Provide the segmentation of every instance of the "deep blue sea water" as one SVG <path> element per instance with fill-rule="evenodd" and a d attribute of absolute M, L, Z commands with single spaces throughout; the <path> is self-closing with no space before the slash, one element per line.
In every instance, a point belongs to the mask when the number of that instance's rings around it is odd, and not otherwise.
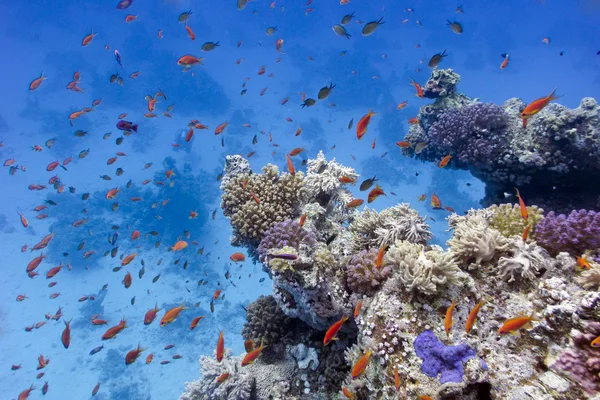
<path fill-rule="evenodd" d="M 268 276 L 249 261 L 236 265 L 228 259 L 237 249 L 229 245 L 230 225 L 220 211 L 219 175 L 226 155 L 256 153 L 249 159 L 254 171 L 271 162 L 285 169 L 285 152 L 294 147 L 305 147 L 304 157 L 314 158 L 319 150 L 356 169 L 363 179 L 377 175 L 389 194 L 373 204 L 378 210 L 407 201 L 422 214 L 436 218 L 430 222 L 438 245 L 447 240 L 445 214 L 416 201 L 420 194 L 435 192 L 459 213 L 478 206 L 484 187 L 464 171 L 440 169 L 402 156 L 395 143 L 408 132 L 408 122 L 428 100 L 415 97 L 410 78 L 424 84 L 430 75 L 426 60 L 447 48 L 448 55 L 439 67 L 454 69 L 463 77 L 458 90 L 483 101 L 501 104 L 513 96 L 528 102 L 546 95 L 557 86 L 561 104 L 576 108 L 581 98 L 600 94 L 600 1 L 423 1 L 353 1 L 345 6 L 336 1 L 315 0 L 307 7 L 304 1 L 255 1 L 239 12 L 234 1 L 136 1 L 126 10 L 116 9 L 117 1 L 4 1 L 0 3 L 0 85 L 0 158 L 27 168 L 10 175 L 8 166 L 1 169 L 0 239 L 0 398 L 12 399 L 33 383 L 36 388 L 29 398 L 42 398 L 41 387 L 48 381 L 47 399 L 87 399 L 99 381 L 98 399 L 177 399 L 186 382 L 199 376 L 198 357 L 213 352 L 220 329 L 226 331 L 226 344 L 236 355 L 244 350 L 240 333 L 246 316 L 242 307 L 271 289 Z M 182 303 L 194 307 L 167 327 L 143 324 L 144 313 L 156 304 L 164 310 Z M 25 267 L 40 252 L 20 251 L 23 245 L 33 246 L 52 231 L 55 235 L 35 278 L 28 278 Z M 88 319 L 97 313 L 112 326 L 124 317 L 130 326 L 113 341 L 99 340 L 108 326 L 92 326 Z M 371 108 L 377 112 L 362 142 L 346 127 L 352 117 L 355 123 Z M 311 108 L 301 108 L 301 91 L 315 99 L 320 88 L 332 82 L 336 85 L 329 98 Z M 118 146 L 118 115 L 140 126 Z M 204 57 L 204 64 L 183 73 L 176 60 L 187 54 Z M 147 96 L 160 90 L 167 96 L 156 104 L 157 118 L 147 118 Z M 351 38 L 336 36 L 331 27 L 353 11 L 356 17 L 346 26 Z M 124 356 L 139 343 L 148 349 L 134 365 L 125 366 Z M 118 225 L 118 257 L 105 256 L 114 225 Z M 383 17 L 384 22 L 371 37 L 361 36 L 362 24 Z M 62 306 L 64 317 L 26 333 L 25 328 L 52 316 Z M 210 127 L 197 131 L 189 144 L 184 139 L 192 118 Z M 61 343 L 64 321 L 72 320 L 72 342 L 67 350 Z M 167 251 L 186 231 L 190 247 L 178 253 Z M 99 99 L 103 102 L 70 124 L 69 115 Z M 197 40 L 191 41 L 177 16 L 192 9 L 188 23 Z M 105 198 L 107 190 L 120 186 L 118 211 Z M 120 254 L 138 254 L 133 262 L 116 273 Z M 80 92 L 66 89 L 75 71 L 81 71 Z M 226 295 L 211 312 L 208 302 L 217 288 Z M 57 174 L 66 191 L 59 195 L 47 181 Z M 457 36 L 446 25 L 446 20 L 461 22 L 465 33 Z M 51 360 L 38 380 L 37 358 L 42 354 Z M 47 164 L 71 157 L 73 162 L 49 172 Z M 62 263 L 65 267 L 52 279 L 45 279 L 46 272 Z M 28 85 L 42 74 L 48 78 L 33 92 Z M 209 41 L 221 44 L 214 51 L 203 52 L 200 46 Z M 49 199 L 57 203 L 38 213 L 32 210 Z M 509 67 L 501 71 L 501 53 L 510 53 Z M 215 126 L 227 121 L 229 125 L 221 136 L 214 135 Z M 128 271 L 135 279 L 127 290 L 121 282 Z M 193 317 L 205 315 L 195 330 L 188 329 Z M 88 46 L 82 46 L 82 39 L 93 31 L 96 35 Z M 106 162 L 117 152 L 126 153 L 110 166 Z M 108 80 L 117 72 L 123 79 L 123 86 Z M 29 191 L 31 183 L 50 187 L 40 191 Z M 279 38 L 285 39 L 281 55 L 274 46 Z M 29 227 L 23 228 L 18 211 L 28 219 Z M 74 221 L 87 218 L 87 224 L 72 228 Z M 114 49 L 121 53 L 122 67 L 115 61 Z M 88 353 L 103 343 L 104 348 L 94 356 Z M 146 366 L 145 357 L 152 351 L 154 361 Z M 396 106 L 407 99 L 409 106 L 399 111 Z M 265 31 L 272 25 L 278 29 L 271 37 Z M 141 231 L 140 239 L 131 240 L 133 230 Z M 136 15 L 138 19 L 126 24 L 126 15 Z M 78 129 L 88 132 L 82 138 L 73 135 Z M 53 137 L 57 140 L 50 149 L 44 144 Z M 187 218 L 193 209 L 199 214 L 195 220 Z M 79 153 L 88 148 L 90 154 L 81 160 Z M 145 276 L 137 278 L 144 259 Z M 176 174 L 169 179 L 164 174 L 171 168 Z M 95 296 L 95 300 L 77 301 L 84 296 Z M 163 116 L 172 104 L 171 119 Z M 14 301 L 20 294 L 28 297 L 22 302 Z M 464 15 L 454 11 L 462 4 Z M 299 125 L 303 134 L 293 136 Z M 267 73 L 257 75 L 264 64 Z"/>

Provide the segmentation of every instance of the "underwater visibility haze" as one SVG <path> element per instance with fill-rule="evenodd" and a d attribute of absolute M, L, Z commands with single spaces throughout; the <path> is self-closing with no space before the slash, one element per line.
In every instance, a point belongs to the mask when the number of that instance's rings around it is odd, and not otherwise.
<path fill-rule="evenodd" d="M 553 0 L 436 2 L 423 0 L 221 0 L 7 1 L 0 3 L 1 82 L 0 131 L 1 176 L 0 393 L 2 399 L 235 400 L 256 399 L 600 399 L 600 54 L 600 2 L 592 0 L 566 2 Z"/>

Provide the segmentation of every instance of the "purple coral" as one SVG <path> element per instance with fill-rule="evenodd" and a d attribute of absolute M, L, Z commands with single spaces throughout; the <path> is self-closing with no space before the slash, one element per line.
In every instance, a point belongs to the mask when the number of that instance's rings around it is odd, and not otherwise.
<path fill-rule="evenodd" d="M 480 167 L 484 166 L 492 160 L 496 160 L 508 145 L 502 131 L 506 129 L 508 125 L 509 117 L 501 106 L 489 103 L 477 103 L 462 108 L 449 110 L 441 115 L 436 123 L 432 125 L 428 132 L 430 144 L 436 147 L 441 154 L 453 154 L 454 158 L 462 163 L 467 163 L 472 166 Z"/>
<path fill-rule="evenodd" d="M 347 285 L 353 292 L 371 295 L 375 293 L 391 274 L 393 268 L 389 265 L 383 265 L 379 268 L 376 267 L 375 263 L 378 252 L 377 248 L 368 250 L 363 250 L 352 256 L 346 268 L 347 276 Z"/>
<path fill-rule="evenodd" d="M 463 381 L 464 371 L 463 363 L 476 355 L 476 352 L 465 343 L 455 346 L 447 346 L 437 338 L 431 330 L 426 330 L 417 337 L 414 342 L 414 346 L 416 353 L 423 361 L 421 369 L 423 373 L 431 377 L 437 377 L 441 372 L 440 383 L 455 382 L 459 382 Z"/>
<path fill-rule="evenodd" d="M 265 234 L 258 247 L 258 253 L 260 257 L 260 261 L 264 262 L 270 249 L 280 249 L 286 246 L 289 246 L 299 250 L 301 244 L 307 245 L 310 249 L 314 249 L 316 245 L 316 241 L 314 236 L 311 232 L 300 227 L 299 223 L 290 219 L 274 224 Z"/>
<path fill-rule="evenodd" d="M 563 353 L 552 367 L 560 369 L 570 374 L 572 378 L 581 384 L 585 391 L 591 394 L 596 393 L 600 390 L 600 352 L 595 348 L 591 347 L 590 342 L 600 335 L 600 322 L 590 322 L 585 329 L 586 334 L 578 331 L 571 335 L 573 339 L 573 348 L 568 350 Z"/>
<path fill-rule="evenodd" d="M 564 214 L 557 215 L 551 211 L 536 225 L 535 232 L 535 239 L 537 243 L 547 249 L 553 256 L 561 252 L 567 252 L 574 256 L 579 256 L 588 250 L 596 250 L 600 248 L 600 213 L 585 210 L 573 210 L 568 216 Z"/>

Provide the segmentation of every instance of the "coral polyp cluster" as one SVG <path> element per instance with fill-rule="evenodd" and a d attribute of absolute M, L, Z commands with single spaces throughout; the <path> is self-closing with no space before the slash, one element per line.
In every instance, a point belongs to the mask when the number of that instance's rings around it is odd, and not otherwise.
<path fill-rule="evenodd" d="M 264 169 L 262 174 L 249 175 L 244 169 L 226 168 L 223 203 L 234 229 L 233 244 L 246 246 L 272 277 L 273 296 L 262 297 L 247 307 L 247 322 L 243 331 L 244 339 L 264 339 L 271 349 L 249 367 L 239 367 L 242 357 L 227 353 L 222 364 L 207 356 L 200 358 L 202 377 L 189 385 L 182 399 L 260 399 L 267 398 L 330 399 L 352 397 L 359 399 L 417 398 L 422 395 L 437 399 L 466 399 L 487 398 L 510 399 L 583 399 L 599 393 L 600 351 L 589 344 L 600 334 L 600 266 L 591 259 L 589 271 L 580 269 L 579 252 L 594 245 L 596 214 L 582 211 L 562 218 L 529 205 L 527 219 L 517 204 L 500 205 L 448 216 L 448 224 L 452 235 L 444 248 L 429 243 L 433 236 L 423 217 L 406 203 L 379 211 L 366 208 L 362 211 L 346 207 L 349 191 L 334 178 L 341 174 L 358 178 L 353 169 L 325 159 L 322 154 L 308 162 L 308 174 L 280 175 L 272 165 Z M 275 182 L 286 203 L 286 210 L 271 206 L 275 195 L 260 191 L 265 201 L 248 206 L 248 194 L 240 185 L 248 180 L 246 188 L 259 192 L 255 182 Z M 263 219 L 246 218 L 243 229 L 238 224 L 238 213 L 267 216 Z M 225 371 L 232 374 L 226 384 L 216 384 L 216 378 Z M 567 224 L 578 233 L 567 237 L 560 233 Z M 335 327 L 335 340 L 324 342 L 325 333 Z M 536 234 L 524 235 L 523 230 L 528 227 Z M 367 365 L 364 371 L 356 373 L 359 364 Z"/>

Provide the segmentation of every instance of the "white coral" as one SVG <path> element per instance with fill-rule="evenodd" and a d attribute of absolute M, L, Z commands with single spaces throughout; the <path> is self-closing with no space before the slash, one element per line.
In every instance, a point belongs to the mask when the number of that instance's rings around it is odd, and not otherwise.
<path fill-rule="evenodd" d="M 353 168 L 344 166 L 335 162 L 335 158 L 328 162 L 327 161 L 322 151 L 320 151 L 315 159 L 309 159 L 307 163 L 307 169 L 306 176 L 304 180 L 305 185 L 310 195 L 315 196 L 322 194 L 327 194 L 331 195 L 339 188 L 343 185 L 338 179 L 344 176 L 357 180 L 359 176 Z"/>
<path fill-rule="evenodd" d="M 576 283 L 588 290 L 598 290 L 600 287 L 600 264 L 594 262 L 590 262 L 591 267 L 588 271 L 583 271 L 579 276 L 575 278 Z"/>
<path fill-rule="evenodd" d="M 398 241 L 388 249 L 385 258 L 385 262 L 394 265 L 394 278 L 398 281 L 400 286 L 409 292 L 420 292 L 430 295 L 439 291 L 439 287 L 448 284 L 459 284 L 462 278 L 467 278 L 466 274 L 462 272 L 453 259 L 453 255 L 436 246 L 426 252 L 423 245 L 410 243 L 405 241 Z"/>
<path fill-rule="evenodd" d="M 467 218 L 462 218 L 455 223 L 453 236 L 446 242 L 457 260 L 464 263 L 469 263 L 468 268 L 473 269 L 482 264 L 490 262 L 498 252 L 506 251 L 510 245 L 510 241 L 501 235 L 497 230 L 490 228 L 488 220 L 482 215 L 475 214 L 471 217 Z"/>
<path fill-rule="evenodd" d="M 509 278 L 507 282 L 511 282 L 515 280 L 515 274 L 520 274 L 521 277 L 530 280 L 535 279 L 537 273 L 544 267 L 547 262 L 550 262 L 548 253 L 534 242 L 530 243 L 525 242 L 519 238 L 513 240 L 511 247 L 512 257 L 500 257 L 498 263 L 498 267 L 501 271 L 501 277 L 504 279 Z"/>

